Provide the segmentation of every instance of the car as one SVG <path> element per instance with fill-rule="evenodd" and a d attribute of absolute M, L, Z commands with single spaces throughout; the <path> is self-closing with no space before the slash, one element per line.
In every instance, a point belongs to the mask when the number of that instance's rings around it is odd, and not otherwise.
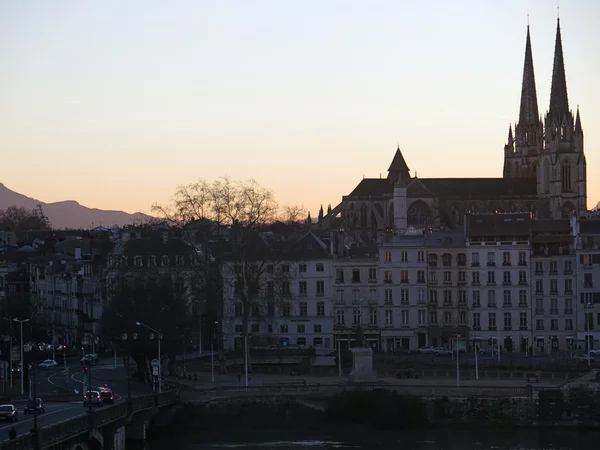
<path fill-rule="evenodd" d="M 83 402 L 83 406 L 87 406 L 91 404 L 93 406 L 103 406 L 104 401 L 99 391 L 87 391 L 84 395 Z"/>
<path fill-rule="evenodd" d="M 42 369 L 51 369 L 57 367 L 58 363 L 54 360 L 49 360 L 51 359 L 47 360 L 46 360 L 41 363 L 40 363 L 38 367 Z"/>
<path fill-rule="evenodd" d="M 22 364 L 20 361 L 17 365 L 13 365 L 13 367 L 12 371 L 18 373 L 22 371 Z"/>
<path fill-rule="evenodd" d="M 18 420 L 18 414 L 17 410 L 14 405 L 10 404 L 3 404 L 5 405 L 0 405 L 0 419 L 4 419 L 6 421 L 13 421 L 13 422 Z"/>
<path fill-rule="evenodd" d="M 33 414 L 34 412 L 42 414 L 45 412 L 45 405 L 40 397 L 35 399 L 29 399 L 26 404 L 24 408 L 24 414 Z"/>
<path fill-rule="evenodd" d="M 90 364 L 94 365 L 97 364 L 98 360 L 98 356 L 95 354 L 86 354 L 81 360 L 82 365 L 85 364 Z"/>
<path fill-rule="evenodd" d="M 588 355 L 591 357 L 600 356 L 600 349 L 591 349 L 590 351 L 589 349 Z"/>
<path fill-rule="evenodd" d="M 111 389 L 107 387 L 101 387 L 97 390 L 99 391 L 104 403 L 108 403 L 113 404 L 115 400 L 114 399 L 114 395 Z"/>
<path fill-rule="evenodd" d="M 392 354 L 397 355 L 410 355 L 412 354 L 412 350 L 400 347 L 396 347 L 392 352 Z"/>
<path fill-rule="evenodd" d="M 449 356 L 453 354 L 453 352 L 448 349 L 444 347 L 436 347 L 433 349 L 433 353 L 437 356 Z"/>
<path fill-rule="evenodd" d="M 423 346 L 417 350 L 417 353 L 434 353 L 434 347 L 430 346 Z"/>

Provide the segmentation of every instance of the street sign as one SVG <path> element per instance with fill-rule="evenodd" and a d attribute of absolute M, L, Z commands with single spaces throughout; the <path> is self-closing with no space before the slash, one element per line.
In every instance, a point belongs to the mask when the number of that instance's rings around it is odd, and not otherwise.
<path fill-rule="evenodd" d="M 153 359 L 151 362 L 151 366 L 154 368 L 158 368 L 160 365 L 160 363 L 158 359 Z"/>
<path fill-rule="evenodd" d="M 158 376 L 158 367 L 153 367 L 152 371 L 152 375 L 154 376 Z"/>

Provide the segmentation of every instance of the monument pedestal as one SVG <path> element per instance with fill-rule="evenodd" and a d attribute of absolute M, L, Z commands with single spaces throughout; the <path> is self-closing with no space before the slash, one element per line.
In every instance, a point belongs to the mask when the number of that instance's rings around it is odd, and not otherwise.
<path fill-rule="evenodd" d="M 367 347 L 357 347 L 350 349 L 353 357 L 353 369 L 349 376 L 349 381 L 353 383 L 375 382 L 377 378 L 375 371 L 373 369 L 373 352 L 371 348 Z"/>

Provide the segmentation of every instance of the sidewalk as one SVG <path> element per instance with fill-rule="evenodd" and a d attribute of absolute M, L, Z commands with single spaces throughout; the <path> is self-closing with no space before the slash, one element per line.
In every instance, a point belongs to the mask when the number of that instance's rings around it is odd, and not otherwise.
<path fill-rule="evenodd" d="M 342 383 L 348 383 L 348 377 L 322 376 L 295 376 L 260 374 L 255 374 L 249 380 L 248 386 L 263 386 L 264 381 L 281 380 L 291 381 L 296 380 L 306 380 L 306 384 L 319 384 L 326 385 Z M 237 374 L 215 375 L 215 383 L 211 382 L 211 375 L 202 373 L 199 377 L 197 382 L 175 377 L 164 377 L 168 380 L 199 389 L 209 389 L 218 386 L 245 386 L 245 379 L 242 375 L 241 381 L 238 381 Z M 447 386 L 452 387 L 456 386 L 456 378 L 436 378 L 402 379 L 387 377 L 377 378 L 376 383 L 412 386 Z M 461 378 L 460 385 L 467 387 L 512 387 L 516 388 L 524 387 L 528 384 L 526 380 L 508 379 L 495 379 L 469 380 Z M 539 384 L 532 381 L 532 386 L 542 388 L 558 387 L 560 383 L 550 381 L 540 380 Z"/>

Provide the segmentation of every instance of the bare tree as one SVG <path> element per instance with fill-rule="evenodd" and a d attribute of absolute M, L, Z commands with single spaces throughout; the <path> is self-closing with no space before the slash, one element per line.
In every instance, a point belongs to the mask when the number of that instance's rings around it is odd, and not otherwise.
<path fill-rule="evenodd" d="M 288 204 L 283 206 L 281 215 L 279 218 L 280 221 L 287 224 L 292 224 L 299 223 L 306 219 L 307 212 L 303 205 L 300 206 Z"/>
<path fill-rule="evenodd" d="M 243 339 L 249 339 L 249 320 L 252 313 L 265 308 L 265 299 L 277 298 L 274 292 L 272 296 L 268 291 L 286 283 L 274 283 L 280 277 L 272 269 L 281 258 L 281 245 L 264 234 L 265 228 L 276 220 L 278 205 L 271 190 L 261 187 L 255 180 L 235 181 L 226 176 L 211 182 L 201 179 L 195 183 L 177 187 L 171 206 L 153 205 L 153 211 L 172 224 L 184 230 L 190 241 L 195 242 L 198 238 L 198 230 L 202 230 L 203 248 L 207 254 L 218 255 L 223 263 L 221 273 L 224 288 L 234 289 L 236 297 L 242 306 Z M 221 325 L 224 312 L 221 305 L 220 315 Z M 205 272 L 203 282 L 207 281 Z"/>

